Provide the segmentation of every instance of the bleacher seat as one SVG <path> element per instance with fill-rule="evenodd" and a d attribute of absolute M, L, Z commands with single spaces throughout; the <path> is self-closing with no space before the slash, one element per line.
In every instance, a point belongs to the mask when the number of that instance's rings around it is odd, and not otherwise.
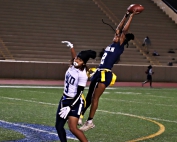
<path fill-rule="evenodd" d="M 117 28 L 114 24 L 98 7 L 93 1 L 86 0 L 78 1 L 65 0 L 61 1 L 55 0 L 51 1 L 33 0 L 28 1 L 16 0 L 13 4 L 11 0 L 7 0 L 5 1 L 0 1 L 0 19 L 1 17 L 0 35 L 9 51 L 13 56 L 15 60 L 38 61 L 65 62 L 69 62 L 70 58 L 70 53 L 68 48 L 64 44 L 60 44 L 62 40 L 68 40 L 72 42 L 77 52 L 90 49 L 95 50 L 98 54 L 102 49 L 111 44 L 114 33 L 110 28 L 102 23 L 102 19 Z M 144 37 L 148 35 L 152 42 L 152 50 L 156 49 L 160 54 L 166 56 L 159 50 L 176 46 L 177 36 L 176 26 L 152 1 L 146 0 L 135 0 L 134 3 L 141 3 L 146 9 L 140 14 L 135 16 L 130 27 L 130 31 L 134 33 L 136 38 L 140 42 L 142 42 Z M 125 48 L 124 52 L 121 56 L 120 64 L 150 64 L 149 60 L 137 49 L 135 45 L 131 41 L 129 48 Z M 120 21 L 121 20 L 127 8 L 131 3 L 131 1 L 119 0 L 102 0 L 102 1 Z M 94 62 L 99 63 L 99 60 L 91 60 L 90 63 Z M 163 65 L 164 61 L 160 58 L 157 58 Z"/>

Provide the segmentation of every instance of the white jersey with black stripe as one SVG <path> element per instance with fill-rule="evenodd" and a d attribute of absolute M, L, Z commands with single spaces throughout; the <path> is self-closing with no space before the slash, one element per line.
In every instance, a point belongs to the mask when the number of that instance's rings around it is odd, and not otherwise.
<path fill-rule="evenodd" d="M 69 67 L 65 74 L 64 90 L 64 94 L 69 97 L 73 97 L 71 98 L 75 97 L 75 96 L 77 93 L 77 89 L 78 85 L 81 86 L 85 87 L 88 79 L 87 74 L 85 69 L 82 71 L 78 69 L 73 66 L 72 66 L 70 67 Z"/>

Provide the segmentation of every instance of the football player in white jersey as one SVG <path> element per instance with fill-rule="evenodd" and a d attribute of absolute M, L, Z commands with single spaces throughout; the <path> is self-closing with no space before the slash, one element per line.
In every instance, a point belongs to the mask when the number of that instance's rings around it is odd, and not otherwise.
<path fill-rule="evenodd" d="M 82 142 L 88 142 L 88 141 L 83 132 L 77 128 L 78 121 L 82 110 L 83 110 L 84 106 L 84 102 L 81 96 L 83 92 L 86 85 L 88 79 L 87 74 L 87 68 L 86 64 L 90 57 L 94 59 L 96 56 L 96 52 L 92 50 L 81 51 L 77 56 L 73 47 L 73 44 L 68 41 L 62 41 L 62 43 L 66 43 L 69 48 L 70 46 L 71 53 L 73 60 L 72 64 L 71 65 L 68 69 L 65 74 L 65 78 L 63 95 L 59 103 L 56 115 L 56 122 L 55 126 L 60 140 L 62 142 L 67 142 L 66 133 L 64 127 L 65 124 L 68 119 L 68 125 L 71 132 Z"/>

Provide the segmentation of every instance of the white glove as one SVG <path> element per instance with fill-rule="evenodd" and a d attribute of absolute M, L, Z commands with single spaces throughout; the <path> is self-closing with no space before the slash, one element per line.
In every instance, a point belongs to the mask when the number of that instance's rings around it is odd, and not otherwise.
<path fill-rule="evenodd" d="M 73 48 L 73 44 L 71 42 L 67 41 L 61 41 L 61 43 L 66 43 L 67 45 L 67 47 Z"/>
<path fill-rule="evenodd" d="M 70 111 L 72 109 L 68 106 L 61 108 L 59 113 L 60 117 L 65 119 Z"/>

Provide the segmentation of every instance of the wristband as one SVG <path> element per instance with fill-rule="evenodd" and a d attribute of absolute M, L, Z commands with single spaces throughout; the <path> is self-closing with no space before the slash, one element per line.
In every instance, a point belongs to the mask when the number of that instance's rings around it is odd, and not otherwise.
<path fill-rule="evenodd" d="M 126 12 L 125 17 L 127 18 L 128 17 L 130 13 L 128 12 Z"/>

